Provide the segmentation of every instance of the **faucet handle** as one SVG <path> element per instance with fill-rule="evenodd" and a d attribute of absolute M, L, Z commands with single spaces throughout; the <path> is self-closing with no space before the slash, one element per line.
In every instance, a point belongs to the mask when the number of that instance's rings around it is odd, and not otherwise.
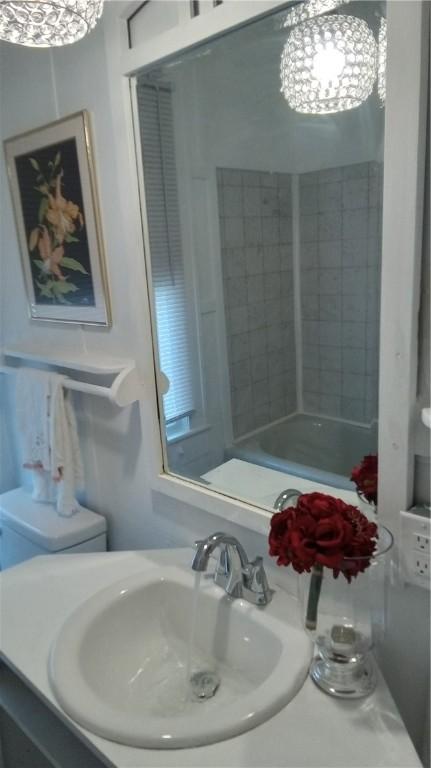
<path fill-rule="evenodd" d="M 244 591 L 247 595 L 247 599 L 257 605 L 267 605 L 272 599 L 274 592 L 269 586 L 265 570 L 263 564 L 263 558 L 258 555 L 244 570 Z"/>
<path fill-rule="evenodd" d="M 221 545 L 218 560 L 214 575 L 214 580 L 217 585 L 222 587 L 230 596 L 238 598 L 242 596 L 243 589 L 242 584 L 242 572 L 237 554 L 232 546 L 228 543 Z"/>

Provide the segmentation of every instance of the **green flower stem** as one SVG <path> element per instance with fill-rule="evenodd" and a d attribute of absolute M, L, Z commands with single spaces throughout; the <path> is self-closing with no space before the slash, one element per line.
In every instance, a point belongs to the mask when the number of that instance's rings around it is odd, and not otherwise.
<path fill-rule="evenodd" d="M 306 628 L 310 630 L 315 630 L 317 626 L 318 606 L 322 583 L 323 577 L 323 566 L 317 563 L 313 568 L 310 583 L 307 606 L 305 624 Z"/>

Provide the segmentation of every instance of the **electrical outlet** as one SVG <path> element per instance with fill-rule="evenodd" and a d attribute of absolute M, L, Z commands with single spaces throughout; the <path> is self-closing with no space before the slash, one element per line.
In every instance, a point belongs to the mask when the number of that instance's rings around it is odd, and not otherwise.
<path fill-rule="evenodd" d="M 424 507 L 415 507 L 407 512 L 401 511 L 401 545 L 400 549 L 404 580 L 408 583 L 421 587 L 431 589 L 431 584 L 430 580 L 431 572 L 430 558 L 431 524 L 429 513 Z"/>
<path fill-rule="evenodd" d="M 414 532 L 414 548 L 419 551 L 430 554 L 430 540 L 429 536 L 418 534 L 420 533 Z"/>
<path fill-rule="evenodd" d="M 430 557 L 419 553 L 414 556 L 413 565 L 414 572 L 417 576 L 425 578 L 429 577 L 430 569 Z"/>

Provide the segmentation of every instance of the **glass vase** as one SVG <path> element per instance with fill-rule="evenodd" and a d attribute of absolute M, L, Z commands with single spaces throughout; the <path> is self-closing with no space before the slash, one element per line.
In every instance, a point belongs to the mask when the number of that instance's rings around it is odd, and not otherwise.
<path fill-rule="evenodd" d="M 373 522 L 377 522 L 377 506 L 372 501 L 368 501 L 364 495 L 361 491 L 357 490 L 358 503 L 357 505 L 361 512 L 363 512 L 369 521 Z"/>
<path fill-rule="evenodd" d="M 383 526 L 379 526 L 378 548 L 371 558 L 356 558 L 352 565 L 356 567 L 361 559 L 365 570 L 352 577 L 350 583 L 341 572 L 335 579 L 330 568 L 316 566 L 311 573 L 298 574 L 298 594 L 302 620 L 305 628 L 311 635 L 315 643 L 316 653 L 310 668 L 310 676 L 319 687 L 330 695 L 347 698 L 360 698 L 368 695 L 374 690 L 376 683 L 376 668 L 372 650 L 377 639 L 381 639 L 384 633 L 386 612 L 386 596 L 391 549 L 393 544 L 392 534 Z M 345 560 L 343 568 L 349 569 L 349 561 Z"/>

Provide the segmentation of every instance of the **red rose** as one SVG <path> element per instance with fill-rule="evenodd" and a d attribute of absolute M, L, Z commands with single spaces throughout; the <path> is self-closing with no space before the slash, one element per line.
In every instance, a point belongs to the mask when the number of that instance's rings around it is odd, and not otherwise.
<path fill-rule="evenodd" d="M 300 495 L 296 507 L 290 507 L 272 516 L 269 537 L 269 554 L 277 558 L 277 565 L 291 565 L 297 572 L 310 571 L 315 564 L 332 569 L 335 578 L 341 572 L 349 582 L 353 576 L 367 568 L 376 545 L 377 526 L 369 521 L 357 508 L 327 494 L 312 493 Z"/>
<path fill-rule="evenodd" d="M 378 474 L 378 459 L 377 455 L 365 455 L 360 464 L 354 467 L 351 475 L 351 479 L 355 484 L 359 493 L 360 493 L 371 503 L 377 504 Z"/>

